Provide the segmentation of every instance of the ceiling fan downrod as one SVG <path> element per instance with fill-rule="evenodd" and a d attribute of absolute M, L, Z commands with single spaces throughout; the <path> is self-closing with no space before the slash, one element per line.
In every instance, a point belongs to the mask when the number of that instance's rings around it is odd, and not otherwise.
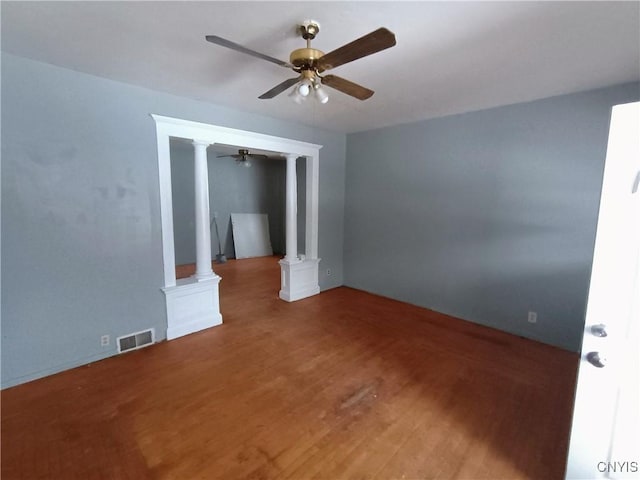
<path fill-rule="evenodd" d="M 306 40 L 307 46 L 304 48 L 297 49 L 291 52 L 290 57 L 290 63 L 294 66 L 296 71 L 301 72 L 308 70 L 316 71 L 317 60 L 324 56 L 324 52 L 311 47 L 311 40 L 313 40 L 320 31 L 319 25 L 315 22 L 311 21 L 306 21 L 299 25 L 298 29 L 303 39 Z"/>

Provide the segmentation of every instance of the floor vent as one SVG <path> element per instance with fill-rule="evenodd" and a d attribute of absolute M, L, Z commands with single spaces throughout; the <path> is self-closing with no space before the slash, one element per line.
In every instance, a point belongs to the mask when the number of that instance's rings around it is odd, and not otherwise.
<path fill-rule="evenodd" d="M 153 344 L 155 336 L 154 333 L 154 329 L 149 329 L 144 331 L 134 333 L 123 336 L 117 338 L 118 353 L 121 353 L 141 348 Z"/>

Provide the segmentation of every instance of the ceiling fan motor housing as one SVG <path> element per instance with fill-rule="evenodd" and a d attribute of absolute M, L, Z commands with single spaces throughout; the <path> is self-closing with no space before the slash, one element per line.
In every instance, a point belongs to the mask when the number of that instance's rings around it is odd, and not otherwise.
<path fill-rule="evenodd" d="M 320 30 L 319 24 L 312 20 L 308 20 L 299 25 L 299 31 L 303 39 L 307 40 L 307 46 L 304 48 L 294 50 L 290 55 L 290 62 L 294 67 L 302 70 L 302 71 L 314 69 L 317 63 L 317 60 L 324 56 L 324 52 L 310 47 L 310 41 L 313 40 Z"/>
<path fill-rule="evenodd" d="M 297 68 L 306 69 L 315 68 L 318 59 L 320 59 L 325 53 L 317 49 L 311 48 L 301 48 L 293 51 L 290 56 L 290 63 Z"/>

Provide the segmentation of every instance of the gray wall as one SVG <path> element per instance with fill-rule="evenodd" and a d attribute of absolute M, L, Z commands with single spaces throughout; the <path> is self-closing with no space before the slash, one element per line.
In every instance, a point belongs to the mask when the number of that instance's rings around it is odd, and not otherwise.
<path fill-rule="evenodd" d="M 321 144 L 319 210 L 320 285 L 323 290 L 343 284 L 343 239 L 347 284 L 577 351 L 582 326 L 611 105 L 639 99 L 637 84 L 567 96 L 352 135 L 348 136 L 347 197 L 345 202 L 345 136 L 107 80 L 2 53 L 2 307 L 2 387 L 6 387 L 115 354 L 114 337 L 153 326 L 162 339 L 166 328 L 162 281 L 158 176 L 154 125 L 149 112 Z M 526 324 L 527 310 L 537 310 L 538 324 Z M 99 347 L 102 334 L 112 335 L 111 347 Z"/>
<path fill-rule="evenodd" d="M 345 216 L 345 284 L 575 351 L 579 349 L 583 325 L 611 106 L 639 99 L 639 84 L 626 85 L 349 135 L 347 139 L 347 170 Z M 527 311 L 538 312 L 537 324 L 527 324 Z"/>
<path fill-rule="evenodd" d="M 319 254 L 322 258 L 321 269 L 331 268 L 332 276 L 321 275 L 320 285 L 323 290 L 342 284 L 343 212 L 346 136 L 94 77 L 3 53 L 2 58 L 2 343 L 2 384 L 3 388 L 115 354 L 114 337 L 154 326 L 160 339 L 165 335 L 166 319 L 162 287 L 162 260 L 156 139 L 152 113 L 275 135 L 323 145 L 320 160 L 319 213 Z M 100 335 L 111 334 L 112 346 L 100 348 Z"/>

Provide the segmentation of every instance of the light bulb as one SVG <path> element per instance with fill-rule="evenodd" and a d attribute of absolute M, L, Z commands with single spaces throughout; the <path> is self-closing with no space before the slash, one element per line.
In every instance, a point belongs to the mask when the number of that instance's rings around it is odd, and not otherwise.
<path fill-rule="evenodd" d="M 303 82 L 299 85 L 298 89 L 298 93 L 304 97 L 308 96 L 310 91 L 310 88 L 308 84 L 304 82 Z"/>
<path fill-rule="evenodd" d="M 244 167 L 249 168 L 250 168 L 252 164 L 251 163 L 248 159 L 243 162 L 244 166 Z"/>

